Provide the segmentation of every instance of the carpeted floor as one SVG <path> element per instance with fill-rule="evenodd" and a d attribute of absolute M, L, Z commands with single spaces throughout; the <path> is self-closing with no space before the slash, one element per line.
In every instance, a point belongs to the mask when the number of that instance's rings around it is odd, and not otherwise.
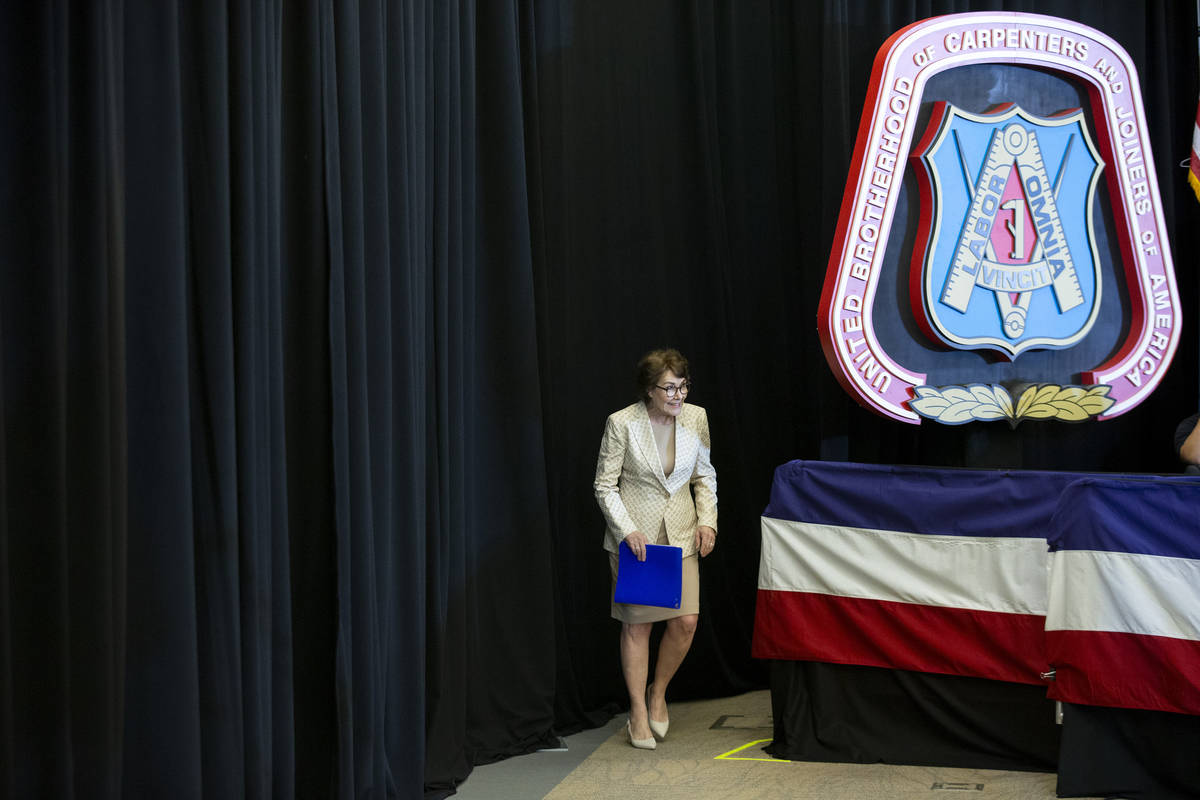
<path fill-rule="evenodd" d="M 608 736 L 581 762 L 577 744 L 573 768 L 556 784 L 543 773 L 535 779 L 533 771 L 545 773 L 548 753 L 511 759 L 502 774 L 495 766 L 476 769 L 459 794 L 474 797 L 562 800 L 707 800 L 784 800 L 946 800 L 951 797 L 978 800 L 1055 800 L 1055 774 L 930 767 L 791 762 L 772 759 L 760 750 L 772 736 L 769 692 L 761 691 L 735 697 L 671 705 L 671 734 L 653 751 L 636 750 L 627 743 L 622 718 L 607 727 Z M 522 759 L 543 759 L 523 762 L 532 768 L 522 795 Z"/>

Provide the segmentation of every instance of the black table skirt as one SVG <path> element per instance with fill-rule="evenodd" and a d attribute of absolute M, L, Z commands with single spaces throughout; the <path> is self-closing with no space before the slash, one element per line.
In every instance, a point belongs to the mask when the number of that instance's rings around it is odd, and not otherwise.
<path fill-rule="evenodd" d="M 1160 712 L 1064 704 L 1063 727 L 1057 790 L 1059 797 L 1119 797 L 1134 800 L 1195 800 L 1200 797 L 1200 717 Z"/>
<path fill-rule="evenodd" d="M 797 760 L 861 763 L 882 763 L 1056 772 L 1061 728 L 1055 722 L 1055 704 L 1046 698 L 1044 687 L 978 679 L 859 666 L 791 661 L 772 661 L 770 676 L 775 739 L 767 752 L 776 757 Z"/>
<path fill-rule="evenodd" d="M 1064 704 L 1062 726 L 1055 722 L 1055 703 L 1047 699 L 1045 687 L 871 667 L 792 661 L 773 661 L 769 672 L 775 741 L 764 750 L 775 757 L 795 760 L 856 763 L 879 763 L 1053 772 L 1058 774 L 1057 793 L 1060 797 L 1118 797 L 1133 800 L 1200 800 L 1200 717 L 1168 713 Z"/>

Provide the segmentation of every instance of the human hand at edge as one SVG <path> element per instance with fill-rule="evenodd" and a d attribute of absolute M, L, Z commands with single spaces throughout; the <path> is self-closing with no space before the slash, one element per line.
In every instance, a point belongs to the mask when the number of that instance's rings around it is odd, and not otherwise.
<path fill-rule="evenodd" d="M 648 542 L 647 538 L 639 531 L 633 531 L 625 537 L 624 541 L 636 557 L 638 561 L 644 562 L 646 558 L 646 546 Z"/>

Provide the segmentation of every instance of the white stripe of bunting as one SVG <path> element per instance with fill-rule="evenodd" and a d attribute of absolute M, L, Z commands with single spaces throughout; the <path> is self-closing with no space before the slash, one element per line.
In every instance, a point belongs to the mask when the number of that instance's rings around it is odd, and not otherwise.
<path fill-rule="evenodd" d="M 808 592 L 839 596 L 964 609 L 1042 615 L 1046 613 L 1049 561 L 1046 542 L 1041 538 L 979 537 L 933 535 L 798 522 L 763 517 L 759 589 Z"/>
<path fill-rule="evenodd" d="M 1200 561 L 1182 558 L 1101 551 L 1066 550 L 1053 553 L 1050 589 L 1050 605 L 1047 615 L 1046 630 L 1104 631 L 1159 636 L 1200 641 Z"/>

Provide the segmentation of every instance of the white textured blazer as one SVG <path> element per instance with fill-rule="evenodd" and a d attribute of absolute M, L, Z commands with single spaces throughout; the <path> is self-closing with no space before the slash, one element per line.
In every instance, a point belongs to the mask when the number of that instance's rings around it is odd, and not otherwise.
<path fill-rule="evenodd" d="M 595 495 L 606 521 L 604 549 L 616 553 L 620 543 L 629 533 L 640 531 L 651 544 L 657 541 L 660 525 L 665 522 L 669 544 L 682 547 L 684 558 L 696 552 L 694 531 L 702 524 L 717 530 L 716 474 L 711 462 L 709 429 L 705 409 L 685 403 L 676 419 L 674 468 L 669 476 L 664 475 L 646 405 L 638 402 L 608 416 L 600 448 L 594 482 Z"/>

